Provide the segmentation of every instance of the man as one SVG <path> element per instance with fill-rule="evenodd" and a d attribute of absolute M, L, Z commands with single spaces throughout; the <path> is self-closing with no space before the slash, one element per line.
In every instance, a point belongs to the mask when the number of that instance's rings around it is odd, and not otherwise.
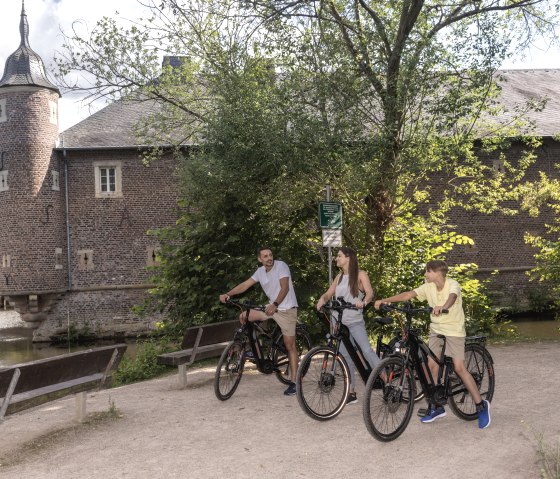
<path fill-rule="evenodd" d="M 292 282 L 289 267 L 282 261 L 275 261 L 271 249 L 267 247 L 260 247 L 257 253 L 258 262 L 262 264 L 250 278 L 236 286 L 225 294 L 220 295 L 219 299 L 223 304 L 231 297 L 245 292 L 256 283 L 260 283 L 269 301 L 264 311 L 251 310 L 249 314 L 249 321 L 259 321 L 272 317 L 281 328 L 285 345 L 288 353 L 290 376 L 291 381 L 284 394 L 291 396 L 296 394 L 295 380 L 298 363 L 298 356 L 296 344 L 297 301 Z"/>

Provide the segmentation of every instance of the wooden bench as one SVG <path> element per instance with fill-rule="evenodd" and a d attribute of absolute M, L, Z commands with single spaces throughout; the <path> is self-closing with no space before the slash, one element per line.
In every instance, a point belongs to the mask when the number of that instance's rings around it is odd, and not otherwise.
<path fill-rule="evenodd" d="M 185 333 L 180 350 L 175 352 L 160 355 L 156 358 L 158 364 L 173 366 L 178 366 L 179 379 L 178 380 L 180 389 L 186 387 L 187 379 L 187 367 L 191 365 L 196 360 L 214 357 L 219 357 L 229 342 L 233 340 L 234 333 L 240 326 L 239 320 L 232 320 L 223 322 L 203 325 L 188 328 Z"/>
<path fill-rule="evenodd" d="M 76 394 L 76 418 L 82 422 L 86 413 L 86 391 L 102 388 L 108 384 L 112 373 L 116 370 L 127 348 L 126 344 L 113 345 L 81 351 L 15 365 L 0 369 L 0 422 L 5 416 L 72 394 Z"/>

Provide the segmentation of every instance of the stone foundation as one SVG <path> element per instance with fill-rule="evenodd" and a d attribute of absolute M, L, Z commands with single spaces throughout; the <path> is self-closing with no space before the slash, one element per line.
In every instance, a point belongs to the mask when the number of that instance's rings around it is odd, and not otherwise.
<path fill-rule="evenodd" d="M 146 288 L 140 289 L 127 289 L 69 292 L 64 295 L 49 314 L 47 319 L 35 330 L 33 340 L 38 342 L 49 341 L 51 337 L 68 332 L 70 328 L 84 335 L 94 335 L 99 338 L 135 337 L 147 335 L 153 330 L 155 322 L 161 320 L 161 316 L 156 318 L 153 314 L 148 318 L 142 318 L 132 310 L 133 307 L 142 303 L 146 295 Z"/>

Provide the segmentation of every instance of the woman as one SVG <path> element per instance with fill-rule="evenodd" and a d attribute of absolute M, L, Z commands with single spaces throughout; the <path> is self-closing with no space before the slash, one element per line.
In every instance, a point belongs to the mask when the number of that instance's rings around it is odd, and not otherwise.
<path fill-rule="evenodd" d="M 343 311 L 342 323 L 348 327 L 352 338 L 359 346 L 369 364 L 372 369 L 376 367 L 380 360 L 372 348 L 365 327 L 362 309 L 373 299 L 373 290 L 367 272 L 359 270 L 356 253 L 353 249 L 346 247 L 341 247 L 338 252 L 336 259 L 336 264 L 342 271 L 337 276 L 327 291 L 320 297 L 316 306 L 318 310 L 332 297 L 343 297 L 345 301 L 353 304 L 360 310 L 353 310 L 347 309 Z M 354 365 L 344 345 L 341 344 L 340 350 L 349 365 L 351 382 L 346 404 L 352 404 L 357 403 L 357 397 L 355 391 L 355 378 Z"/>

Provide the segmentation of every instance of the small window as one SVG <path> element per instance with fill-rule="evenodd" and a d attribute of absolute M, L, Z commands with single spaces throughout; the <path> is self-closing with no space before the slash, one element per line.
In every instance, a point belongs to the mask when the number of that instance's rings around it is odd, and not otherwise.
<path fill-rule="evenodd" d="M 7 120 L 6 101 L 6 99 L 0 99 L 0 122 L 6 122 Z"/>
<path fill-rule="evenodd" d="M 146 250 L 147 252 L 147 261 L 146 265 L 149 266 L 155 266 L 160 264 L 159 251 L 160 251 L 159 247 L 148 246 Z"/>
<path fill-rule="evenodd" d="M 60 189 L 59 184 L 59 172 L 54 170 L 50 173 L 52 173 L 52 190 L 57 191 L 61 190 Z"/>
<path fill-rule="evenodd" d="M 55 269 L 61 269 L 63 268 L 62 259 L 62 248 L 55 248 Z"/>
<path fill-rule="evenodd" d="M 2 191 L 6 191 L 9 189 L 8 182 L 8 171 L 6 170 L 2 170 L 4 171 L 0 171 L 0 192 Z"/>
<path fill-rule="evenodd" d="M 5 268 L 10 268 L 11 266 L 11 259 L 10 255 L 3 255 L 2 258 L 2 267 Z"/>
<path fill-rule="evenodd" d="M 94 164 L 95 172 L 95 196 L 98 198 L 122 197 L 121 163 L 122 162 L 97 162 Z"/>
<path fill-rule="evenodd" d="M 495 172 L 500 173 L 505 173 L 505 171 L 504 160 L 499 159 L 497 160 L 493 160 L 493 168 Z"/>
<path fill-rule="evenodd" d="M 466 244 L 464 248 L 465 252 L 465 253 L 469 253 L 474 254 L 479 252 L 479 250 L 476 244 L 476 243 L 472 244 Z"/>
<path fill-rule="evenodd" d="M 57 111 L 57 103 L 49 100 L 49 122 L 56 125 L 57 123 L 57 116 L 58 118 Z"/>
<path fill-rule="evenodd" d="M 93 254 L 93 250 L 90 249 L 86 250 L 78 250 L 79 263 L 78 268 L 80 271 L 84 271 L 93 270 L 94 268 Z"/>

